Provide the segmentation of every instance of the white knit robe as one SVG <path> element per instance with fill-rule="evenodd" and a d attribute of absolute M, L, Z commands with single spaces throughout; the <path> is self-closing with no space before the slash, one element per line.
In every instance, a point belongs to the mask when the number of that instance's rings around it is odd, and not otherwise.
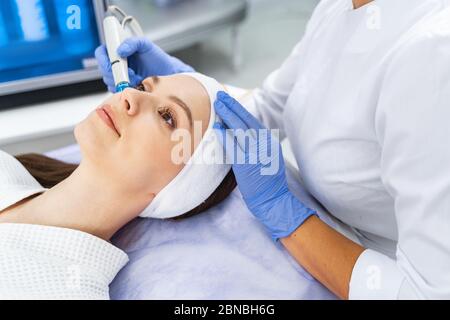
<path fill-rule="evenodd" d="M 128 261 L 127 254 L 105 241 L 86 233 L 69 229 L 33 225 L 15 224 L 0 224 L 0 299 L 37 299 L 41 300 L 78 299 L 87 299 L 92 300 L 109 299 L 109 286 L 117 274 L 125 265 Z M 46 191 L 16 159 L 0 150 L 0 212 L 29 197 Z"/>

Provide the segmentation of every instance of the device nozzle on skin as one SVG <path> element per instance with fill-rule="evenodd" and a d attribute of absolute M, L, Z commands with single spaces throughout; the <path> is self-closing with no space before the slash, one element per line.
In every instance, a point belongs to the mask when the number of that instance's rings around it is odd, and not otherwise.
<path fill-rule="evenodd" d="M 123 92 L 125 89 L 130 88 L 131 88 L 131 84 L 128 82 L 123 82 L 116 85 L 116 92 Z"/>
<path fill-rule="evenodd" d="M 122 9 L 114 5 L 109 6 L 103 23 L 104 25 L 105 40 L 109 58 L 112 66 L 112 71 L 115 83 L 116 91 L 118 92 L 122 92 L 126 89 L 131 87 L 131 84 L 128 71 L 128 60 L 122 58 L 118 55 L 117 50 L 124 40 L 129 36 L 134 36 L 141 37 L 145 35 L 138 21 L 133 17 L 126 14 Z"/>
<path fill-rule="evenodd" d="M 117 92 L 122 92 L 127 88 L 131 87 L 128 71 L 128 63 L 127 59 L 123 59 L 118 55 L 117 50 L 126 37 L 125 32 L 121 24 L 118 19 L 114 16 L 107 16 L 104 20 L 104 26 L 105 38 L 108 54 L 112 68 L 112 72 L 114 77 L 116 89 Z"/>

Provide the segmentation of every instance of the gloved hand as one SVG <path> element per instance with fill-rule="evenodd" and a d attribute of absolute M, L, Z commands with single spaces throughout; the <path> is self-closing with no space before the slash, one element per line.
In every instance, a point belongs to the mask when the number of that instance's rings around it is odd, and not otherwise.
<path fill-rule="evenodd" d="M 128 58 L 129 66 L 129 73 L 131 85 L 135 87 L 139 85 L 145 78 L 153 76 L 165 76 L 179 73 L 190 72 L 194 72 L 193 68 L 185 64 L 178 59 L 169 55 L 156 45 L 146 38 L 140 37 L 133 37 L 125 40 L 119 47 L 117 53 L 123 58 Z M 115 93 L 116 91 L 113 75 L 106 47 L 103 45 L 96 49 L 95 55 L 98 61 L 103 77 L 104 82 L 108 87 L 109 91 Z"/>
<path fill-rule="evenodd" d="M 239 188 L 249 209 L 255 216 L 267 229 L 275 241 L 288 236 L 300 227 L 308 218 L 317 213 L 300 202 L 289 190 L 286 177 L 284 160 L 280 143 L 271 135 L 270 131 L 265 128 L 238 102 L 224 92 L 220 92 L 215 103 L 216 112 L 222 119 L 225 124 L 216 123 L 214 127 L 224 145 L 228 161 L 233 161 L 233 170 L 237 180 Z"/>

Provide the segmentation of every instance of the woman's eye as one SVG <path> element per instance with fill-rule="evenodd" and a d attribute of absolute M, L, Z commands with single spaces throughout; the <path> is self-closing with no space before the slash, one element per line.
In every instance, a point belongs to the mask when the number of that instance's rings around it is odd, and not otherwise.
<path fill-rule="evenodd" d="M 159 112 L 159 113 L 163 120 L 173 129 L 177 128 L 176 127 L 176 122 L 175 117 L 174 117 L 169 109 L 164 109 L 160 111 Z"/>
<path fill-rule="evenodd" d="M 142 84 L 139 84 L 136 88 L 136 90 L 145 92 L 146 90 L 145 86 L 141 83 Z"/>

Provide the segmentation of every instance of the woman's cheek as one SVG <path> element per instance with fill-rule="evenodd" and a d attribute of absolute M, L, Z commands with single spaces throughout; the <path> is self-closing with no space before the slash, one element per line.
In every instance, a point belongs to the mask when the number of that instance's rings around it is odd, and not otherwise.
<path fill-rule="evenodd" d="M 178 164 L 176 155 L 174 156 L 178 142 L 172 138 L 172 131 L 164 127 L 160 120 L 149 114 L 132 120 L 121 142 L 120 151 L 118 156 L 122 159 L 119 165 L 122 166 L 121 171 L 129 177 L 127 179 L 134 182 L 136 188 L 145 188 L 153 192 L 158 192 L 164 188 L 169 182 L 175 178 L 182 169 L 185 164 Z"/>
<path fill-rule="evenodd" d="M 184 166 L 184 164 L 177 163 L 177 159 L 174 157 L 173 152 L 175 143 L 163 137 L 159 136 L 158 139 L 151 139 L 149 146 L 147 157 L 146 156 L 148 166 L 147 169 L 150 174 L 150 179 L 154 188 L 155 192 L 159 192 L 166 186 L 180 173 Z"/>

